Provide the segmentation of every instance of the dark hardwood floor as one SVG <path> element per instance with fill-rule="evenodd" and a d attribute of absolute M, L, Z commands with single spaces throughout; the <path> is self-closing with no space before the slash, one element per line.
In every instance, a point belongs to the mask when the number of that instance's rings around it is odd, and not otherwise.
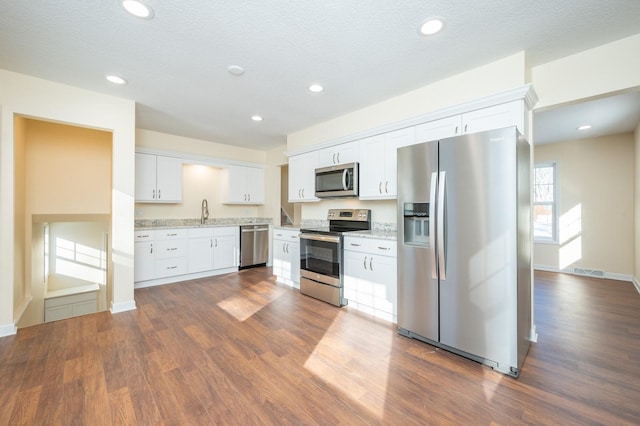
<path fill-rule="evenodd" d="M 93 425 L 129 424 L 180 425 L 213 424 L 317 424 L 330 425 L 415 424 L 506 425 L 529 424 L 571 425 L 600 424 L 611 425 L 640 424 L 640 296 L 631 283 L 536 272 L 536 322 L 540 341 L 533 345 L 517 380 L 450 353 L 398 335 L 395 326 L 347 308 L 340 309 L 302 295 L 298 291 L 275 283 L 269 268 L 259 268 L 208 279 L 136 290 L 137 310 L 114 315 L 107 312 L 21 329 L 17 335 L 0 339 L 0 425 L 78 424 Z"/>

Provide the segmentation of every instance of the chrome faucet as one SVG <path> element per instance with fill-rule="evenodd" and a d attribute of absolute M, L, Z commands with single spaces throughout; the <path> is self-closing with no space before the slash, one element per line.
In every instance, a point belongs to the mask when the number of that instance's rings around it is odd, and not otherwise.
<path fill-rule="evenodd" d="M 208 207 L 208 203 L 206 199 L 203 199 L 201 206 L 201 224 L 205 224 L 208 218 L 209 214 Z"/>

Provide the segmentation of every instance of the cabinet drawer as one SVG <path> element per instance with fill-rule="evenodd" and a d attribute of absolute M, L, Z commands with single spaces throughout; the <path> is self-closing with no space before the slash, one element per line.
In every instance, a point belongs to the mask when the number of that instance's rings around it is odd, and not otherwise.
<path fill-rule="evenodd" d="M 379 255 L 397 257 L 397 242 L 392 240 L 349 237 L 345 237 L 344 244 L 344 250 L 354 251 L 366 253 L 374 255 Z"/>
<path fill-rule="evenodd" d="M 212 228 L 213 230 L 213 235 L 216 237 L 230 236 L 234 236 L 238 235 L 238 227 L 234 226 L 230 226 L 232 227 L 218 227 Z"/>
<path fill-rule="evenodd" d="M 155 231 L 153 230 L 139 230 L 134 232 L 134 238 L 136 242 L 143 241 L 150 241 L 154 239 L 155 235 Z"/>
<path fill-rule="evenodd" d="M 166 229 L 162 230 L 155 230 L 155 238 L 158 240 L 171 240 L 176 239 L 185 238 L 187 233 L 187 229 Z"/>
<path fill-rule="evenodd" d="M 299 241 L 299 235 L 300 231 L 298 230 L 290 230 L 274 229 L 273 234 L 273 238 L 278 240 L 291 241 Z"/>
<path fill-rule="evenodd" d="M 156 269 L 156 278 L 162 278 L 171 276 L 180 275 L 187 273 L 187 264 L 186 257 L 179 258 L 161 259 L 156 261 L 155 265 Z"/>
<path fill-rule="evenodd" d="M 155 253 L 156 259 L 173 258 L 186 256 L 187 252 L 187 240 L 163 240 L 155 243 Z"/>
<path fill-rule="evenodd" d="M 214 236 L 214 228 L 190 228 L 187 230 L 187 234 L 188 238 L 209 238 Z"/>

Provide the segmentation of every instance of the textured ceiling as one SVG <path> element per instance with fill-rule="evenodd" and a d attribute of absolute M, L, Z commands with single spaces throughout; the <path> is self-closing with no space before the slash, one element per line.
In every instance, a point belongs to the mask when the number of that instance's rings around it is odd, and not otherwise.
<path fill-rule="evenodd" d="M 0 68 L 135 100 L 137 127 L 206 140 L 266 150 L 285 143 L 287 134 L 425 85 L 451 75 L 525 50 L 529 65 L 536 65 L 640 32 L 640 0 L 430 0 L 327 0 L 320 2 L 285 0 L 242 1 L 238 0 L 147 0 L 156 13 L 153 20 L 142 20 L 126 14 L 117 0 L 4 0 L 0 2 Z M 446 18 L 445 31 L 429 39 L 418 35 L 417 28 L 423 20 L 434 15 Z M 130 82 L 121 88 L 104 81 L 105 74 L 120 74 Z M 236 64 L 245 68 L 245 75 L 238 77 L 227 73 L 227 66 Z M 312 81 L 325 85 L 325 93 L 313 94 L 306 90 Z M 265 117 L 259 124 L 249 119 L 254 113 Z"/>

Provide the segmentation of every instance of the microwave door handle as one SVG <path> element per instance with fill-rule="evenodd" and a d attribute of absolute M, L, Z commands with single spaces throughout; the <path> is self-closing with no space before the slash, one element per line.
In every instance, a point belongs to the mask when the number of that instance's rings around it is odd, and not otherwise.
<path fill-rule="evenodd" d="M 349 180 L 348 181 L 349 176 L 348 169 L 344 169 L 343 171 L 342 182 L 343 188 L 345 191 L 348 190 L 348 186 Z"/>

